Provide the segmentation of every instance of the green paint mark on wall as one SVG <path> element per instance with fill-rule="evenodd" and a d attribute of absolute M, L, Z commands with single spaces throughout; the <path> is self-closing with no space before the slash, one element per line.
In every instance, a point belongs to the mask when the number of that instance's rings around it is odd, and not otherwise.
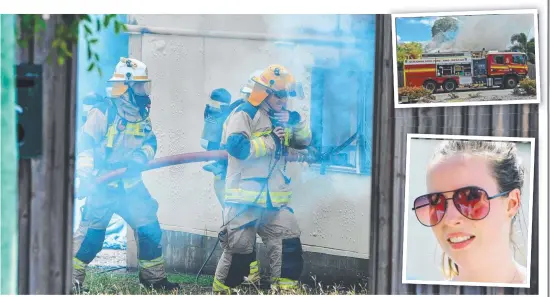
<path fill-rule="evenodd" d="M 16 125 L 15 96 L 15 52 L 16 48 L 15 35 L 15 15 L 0 15 L 0 63 L 1 75 L 0 128 L 0 215 L 2 222 L 0 226 L 0 294 L 17 294 L 17 249 L 18 239 L 17 230 L 18 214 L 17 201 L 18 197 L 17 184 L 18 173 L 17 166 Z"/>

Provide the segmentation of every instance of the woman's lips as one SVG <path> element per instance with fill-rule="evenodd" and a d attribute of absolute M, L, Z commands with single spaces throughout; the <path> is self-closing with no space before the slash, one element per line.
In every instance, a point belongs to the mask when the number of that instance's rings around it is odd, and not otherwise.
<path fill-rule="evenodd" d="M 466 248 L 471 243 L 475 240 L 475 236 L 471 234 L 461 232 L 457 232 L 455 233 L 451 233 L 446 236 L 448 244 L 450 245 L 452 249 L 457 250 Z"/>

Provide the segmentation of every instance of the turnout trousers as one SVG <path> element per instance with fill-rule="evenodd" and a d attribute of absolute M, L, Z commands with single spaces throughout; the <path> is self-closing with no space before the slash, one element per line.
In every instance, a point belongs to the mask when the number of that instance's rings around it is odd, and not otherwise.
<path fill-rule="evenodd" d="M 73 283 L 84 284 L 86 269 L 88 265 L 102 249 L 106 229 L 114 213 L 120 215 L 130 226 L 134 231 L 138 249 L 139 278 L 143 280 L 154 283 L 165 278 L 165 269 L 161 243 L 162 233 L 157 217 L 158 203 L 150 194 L 141 180 L 138 184 L 129 189 L 124 189 L 121 184 L 117 188 L 110 187 L 86 198 L 81 222 L 73 240 Z"/>
<path fill-rule="evenodd" d="M 250 265 L 255 259 L 255 252 L 254 247 L 257 233 L 261 238 L 266 247 L 270 266 L 272 288 L 279 289 L 292 289 L 296 287 L 303 268 L 303 253 L 300 238 L 301 232 L 292 209 L 287 207 L 275 208 L 265 208 L 241 204 L 226 204 L 224 215 L 225 225 L 220 232 L 220 242 L 223 252 L 216 269 L 213 287 L 215 292 L 231 293 L 230 288 L 234 288 L 243 282 L 245 276 L 249 275 Z"/>
<path fill-rule="evenodd" d="M 247 277 L 247 281 L 243 283 L 249 285 L 259 282 L 261 277 L 259 269 L 260 264 L 256 257 L 256 240 L 254 240 L 254 244 L 252 256 L 251 255 L 250 272 Z M 222 207 L 225 207 L 224 199 L 225 195 L 225 179 L 220 178 L 219 176 L 214 176 L 214 187 L 217 199 Z"/>

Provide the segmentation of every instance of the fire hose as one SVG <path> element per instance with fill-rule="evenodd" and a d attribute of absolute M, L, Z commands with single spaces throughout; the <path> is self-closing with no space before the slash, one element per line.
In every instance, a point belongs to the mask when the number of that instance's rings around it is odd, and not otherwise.
<path fill-rule="evenodd" d="M 214 151 L 209 151 L 186 153 L 179 154 L 165 157 L 157 158 L 151 161 L 144 167 L 142 171 L 146 171 L 165 167 L 191 163 L 213 161 L 226 160 L 228 156 L 227 152 L 224 150 L 212 150 Z M 318 161 L 325 162 L 330 159 L 330 156 L 338 153 L 353 142 L 358 136 L 358 132 L 356 132 L 342 144 L 332 149 L 328 152 L 321 154 L 315 154 L 315 156 L 308 156 L 300 154 L 293 154 L 283 157 L 289 162 L 309 162 Z M 99 176 L 95 181 L 96 184 L 101 184 L 110 182 L 119 178 L 125 174 L 127 168 L 120 168 Z"/>
<path fill-rule="evenodd" d="M 215 151 L 196 152 L 179 154 L 155 159 L 151 161 L 144 167 L 142 171 L 146 171 L 165 167 L 191 163 L 223 160 L 227 159 L 227 152 L 223 150 L 213 150 Z M 126 173 L 126 168 L 120 168 L 103 174 L 96 178 L 95 183 L 98 184 L 108 183 L 121 177 Z M 307 157 L 302 155 L 289 155 L 284 158 L 290 162 L 304 162 L 309 161 Z"/>
<path fill-rule="evenodd" d="M 165 167 L 191 163 L 226 160 L 228 157 L 228 153 L 223 150 L 213 150 L 215 151 L 210 151 L 186 153 L 179 154 L 155 159 L 149 162 L 142 170 L 142 172 Z M 283 156 L 287 162 L 307 162 L 320 161 L 324 163 L 329 159 L 331 155 L 336 154 L 349 145 L 358 135 L 357 131 L 356 133 L 343 143 L 342 144 L 323 154 L 316 154 L 313 156 L 298 154 L 294 154 Z M 120 178 L 126 173 L 127 169 L 125 168 L 120 168 L 101 175 L 95 179 L 95 184 L 98 185 L 108 183 Z M 219 242 L 219 238 L 218 238 L 214 247 L 210 253 L 207 259 L 203 264 L 196 276 L 196 283 L 198 283 L 198 279 L 208 261 L 210 260 Z"/>
<path fill-rule="evenodd" d="M 141 172 L 165 167 L 191 163 L 226 160 L 228 156 L 227 152 L 223 150 L 213 150 L 215 151 L 196 152 L 179 154 L 165 157 L 157 158 L 149 162 L 142 170 Z M 120 168 L 101 175 L 94 180 L 96 185 L 108 183 L 121 177 L 126 173 L 127 169 L 125 168 Z M 299 154 L 297 155 L 289 155 L 285 156 L 286 161 L 291 162 L 311 162 L 313 158 Z M 205 266 L 212 256 L 219 243 L 219 237 L 215 245 L 207 259 L 200 269 L 196 277 L 196 283 L 198 283 L 198 279 Z"/>

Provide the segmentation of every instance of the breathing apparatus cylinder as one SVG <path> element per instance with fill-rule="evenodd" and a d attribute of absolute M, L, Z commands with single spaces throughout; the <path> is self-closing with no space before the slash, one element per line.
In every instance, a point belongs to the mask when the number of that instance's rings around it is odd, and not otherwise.
<path fill-rule="evenodd" d="M 223 126 L 225 121 L 233 109 L 240 104 L 243 100 L 238 100 L 231 104 L 231 95 L 225 88 L 220 88 L 212 91 L 209 103 L 206 104 L 204 112 L 204 123 L 200 143 L 202 148 L 208 151 L 212 151 L 221 149 L 221 141 L 223 130 Z M 214 162 L 202 166 L 204 170 L 212 173 L 222 179 L 225 178 L 227 159 Z"/>
<path fill-rule="evenodd" d="M 221 140 L 224 123 L 231 111 L 230 105 L 231 99 L 230 93 L 225 88 L 220 88 L 212 91 L 209 103 L 206 104 L 204 112 L 204 123 L 201 138 L 201 147 L 208 151 L 220 149 Z"/>

